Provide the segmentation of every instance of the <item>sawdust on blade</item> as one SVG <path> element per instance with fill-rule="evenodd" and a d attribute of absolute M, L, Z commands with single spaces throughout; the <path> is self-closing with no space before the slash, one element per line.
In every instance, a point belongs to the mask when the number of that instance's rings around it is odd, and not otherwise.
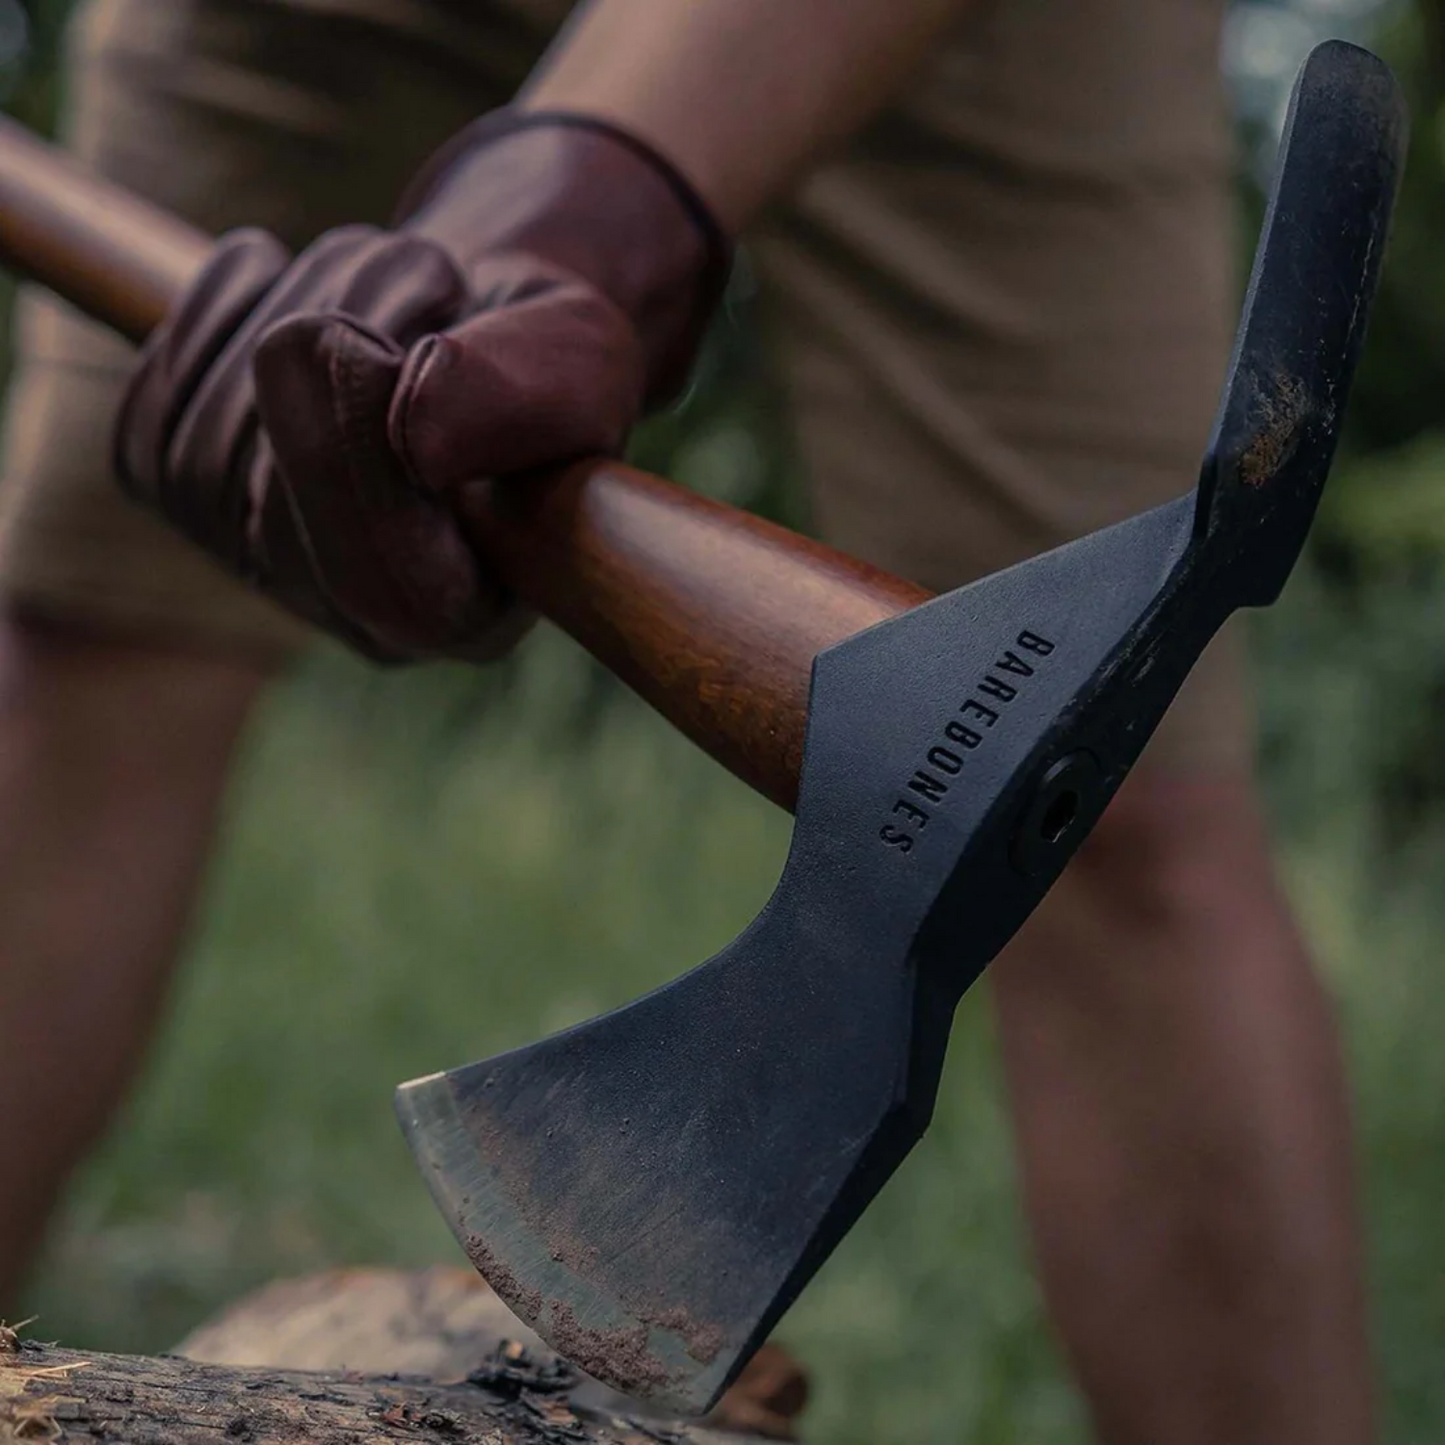
<path fill-rule="evenodd" d="M 724 1330 L 715 1323 L 699 1323 L 680 1307 L 638 1318 L 636 1323 L 609 1329 L 584 1325 L 567 1302 L 548 1298 L 538 1289 L 521 1285 L 515 1273 L 478 1234 L 469 1234 L 464 1245 L 471 1260 L 499 1296 L 524 1319 L 545 1334 L 553 1347 L 583 1372 L 605 1380 L 628 1393 L 646 1396 L 677 1384 L 677 1373 L 650 1348 L 651 1329 L 665 1330 L 681 1340 L 690 1358 L 703 1365 L 713 1364 L 727 1343 Z M 563 1263 L 564 1251 L 557 1250 L 553 1258 Z"/>
<path fill-rule="evenodd" d="M 464 1242 L 465 1251 L 478 1271 L 501 1299 L 525 1321 L 531 1324 L 539 1318 L 543 1307 L 543 1295 L 539 1289 L 522 1285 L 515 1273 L 491 1248 L 482 1236 L 474 1233 L 468 1235 Z"/>
<path fill-rule="evenodd" d="M 550 1304 L 546 1325 L 552 1343 L 559 1352 L 585 1373 L 605 1379 L 630 1393 L 645 1397 L 667 1389 L 673 1384 L 674 1374 L 649 1348 L 649 1328 L 643 1323 L 615 1329 L 596 1329 L 583 1325 L 569 1305 L 556 1300 Z"/>

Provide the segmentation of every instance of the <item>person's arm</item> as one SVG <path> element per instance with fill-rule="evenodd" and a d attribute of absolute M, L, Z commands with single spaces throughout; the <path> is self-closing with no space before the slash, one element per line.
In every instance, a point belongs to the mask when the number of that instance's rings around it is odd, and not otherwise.
<path fill-rule="evenodd" d="M 491 656 L 515 639 L 524 618 L 479 563 L 451 508 L 456 491 L 475 479 L 535 475 L 575 457 L 619 452 L 638 417 L 678 394 L 727 277 L 733 236 L 816 152 L 859 126 L 903 79 L 966 0 L 602 0 L 579 13 L 518 103 L 481 118 L 453 138 L 417 175 L 391 232 L 356 226 L 330 232 L 294 259 L 274 237 L 247 231 L 225 237 L 185 298 L 150 341 L 119 418 L 115 459 L 123 485 L 222 561 L 297 613 L 376 657 Z"/>
<path fill-rule="evenodd" d="M 658 4 L 651 0 L 593 0 L 565 31 L 523 91 L 518 104 L 527 110 L 570 110 L 599 116 L 640 137 L 670 159 L 696 185 L 726 229 L 736 235 L 762 206 L 784 189 L 813 158 L 854 131 L 896 91 L 968 0 L 690 0 L 683 4 Z"/>

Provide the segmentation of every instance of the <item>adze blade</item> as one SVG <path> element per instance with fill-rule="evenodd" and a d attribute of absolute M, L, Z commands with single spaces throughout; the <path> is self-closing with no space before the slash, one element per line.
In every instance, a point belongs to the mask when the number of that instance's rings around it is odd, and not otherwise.
<path fill-rule="evenodd" d="M 794 841 L 778 890 L 751 928 L 707 964 L 627 1007 L 527 1048 L 401 1087 L 399 1116 L 435 1198 L 475 1265 L 516 1313 L 576 1365 L 628 1393 L 698 1412 L 714 1401 L 919 1138 L 929 1120 L 956 1001 L 1034 909 L 1118 787 L 1203 647 L 1232 609 L 1272 602 L 1297 558 L 1327 473 L 1379 270 L 1405 139 L 1404 105 L 1387 67 L 1361 49 L 1331 41 L 1311 54 L 1300 75 L 1225 393 L 1197 489 L 1175 502 L 947 595 L 826 650 L 816 660 Z"/>

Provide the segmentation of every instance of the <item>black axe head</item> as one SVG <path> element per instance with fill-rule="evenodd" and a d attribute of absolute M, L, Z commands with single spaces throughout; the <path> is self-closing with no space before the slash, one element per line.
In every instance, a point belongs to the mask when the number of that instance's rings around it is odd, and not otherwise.
<path fill-rule="evenodd" d="M 828 649 L 816 659 L 794 843 L 777 892 L 747 932 L 710 962 L 629 1006 L 527 1048 L 401 1087 L 398 1113 L 436 1200 L 473 1262 L 509 1306 L 565 1357 L 625 1392 L 699 1412 L 717 1397 L 915 1143 L 928 1124 L 956 1001 L 1037 905 L 1118 787 L 1205 644 L 1232 609 L 1272 602 L 1297 558 L 1326 478 L 1377 278 L 1405 140 L 1404 106 L 1389 69 L 1362 49 L 1332 41 L 1313 52 L 1300 75 L 1228 380 L 1198 488 L 1177 501 L 947 595 Z"/>

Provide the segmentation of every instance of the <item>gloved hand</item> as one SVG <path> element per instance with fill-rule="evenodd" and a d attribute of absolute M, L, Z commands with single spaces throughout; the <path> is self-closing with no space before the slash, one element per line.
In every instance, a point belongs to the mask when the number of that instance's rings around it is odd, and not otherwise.
<path fill-rule="evenodd" d="M 731 248 L 701 199 L 661 156 L 614 127 L 585 117 L 504 110 L 482 119 L 445 146 L 413 186 L 395 231 L 358 226 L 330 232 L 295 259 L 264 231 L 238 231 L 223 238 L 189 293 L 148 343 L 120 414 L 116 444 L 117 468 L 127 492 L 160 511 L 231 570 L 373 657 L 489 656 L 515 638 L 517 610 L 478 565 L 448 506 L 458 485 L 617 449 L 645 408 L 666 401 L 680 386 L 727 276 Z"/>

